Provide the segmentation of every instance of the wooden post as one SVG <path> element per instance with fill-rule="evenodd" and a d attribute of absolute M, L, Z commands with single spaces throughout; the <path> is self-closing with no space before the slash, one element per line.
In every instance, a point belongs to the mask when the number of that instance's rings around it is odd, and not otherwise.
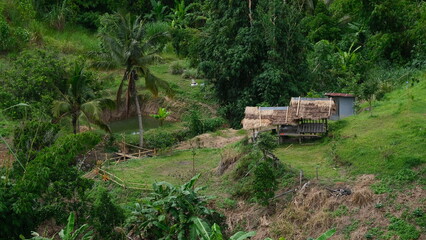
<path fill-rule="evenodd" d="M 297 108 L 296 116 L 298 116 L 299 112 L 300 106 L 301 97 L 299 95 L 299 98 Z"/>
<path fill-rule="evenodd" d="M 286 118 L 285 123 L 288 124 L 288 114 L 290 106 L 288 106 L 287 109 L 286 114 Z"/>
<path fill-rule="evenodd" d="M 319 179 L 318 172 L 318 164 L 316 167 L 316 179 L 318 180 Z"/>
<path fill-rule="evenodd" d="M 258 107 L 259 119 L 259 128 L 263 127 L 262 126 L 262 118 L 261 114 L 260 107 Z"/>
<path fill-rule="evenodd" d="M 330 98 L 329 105 L 329 113 L 328 114 L 330 118 L 331 113 L 332 99 L 330 96 L 329 100 Z"/>

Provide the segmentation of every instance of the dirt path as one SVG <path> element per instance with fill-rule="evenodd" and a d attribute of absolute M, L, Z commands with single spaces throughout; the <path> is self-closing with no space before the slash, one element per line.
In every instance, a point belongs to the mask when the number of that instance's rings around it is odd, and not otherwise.
<path fill-rule="evenodd" d="M 192 147 L 209 148 L 222 148 L 229 144 L 237 142 L 244 138 L 246 134 L 234 129 L 227 129 L 225 130 L 221 130 L 214 133 L 206 133 L 193 138 L 187 141 L 180 143 L 175 149 L 180 150 L 191 149 Z"/>
<path fill-rule="evenodd" d="M 2 142 L 0 142 L 0 167 L 7 166 L 11 166 L 12 162 L 12 158 L 13 159 L 9 153 L 9 151 L 6 145 Z"/>

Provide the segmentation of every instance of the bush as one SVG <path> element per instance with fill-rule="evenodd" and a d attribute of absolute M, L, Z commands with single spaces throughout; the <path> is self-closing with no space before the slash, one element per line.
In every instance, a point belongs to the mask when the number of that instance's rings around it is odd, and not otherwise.
<path fill-rule="evenodd" d="M 30 122 L 25 122 L 15 128 L 14 132 L 13 145 L 14 150 L 20 162 L 25 165 L 28 162 L 34 159 L 39 151 L 46 147 L 49 147 L 54 141 L 59 130 L 59 127 L 56 125 L 48 122 L 34 121 L 28 121 Z"/>
<path fill-rule="evenodd" d="M 0 52 L 6 51 L 14 51 L 22 49 L 28 42 L 30 38 L 30 34 L 26 29 L 19 27 L 14 28 L 9 25 L 6 20 L 1 17 L 3 16 L 0 16 Z"/>
<path fill-rule="evenodd" d="M 172 43 L 177 55 L 183 57 L 193 56 L 194 58 L 197 54 L 196 53 L 197 44 L 200 38 L 200 31 L 196 29 L 190 28 L 174 28 L 171 33 L 172 37 Z"/>
<path fill-rule="evenodd" d="M 188 69 L 183 72 L 182 77 L 182 78 L 187 79 L 193 79 L 200 78 L 200 75 L 199 75 L 197 70 L 192 68 L 190 69 Z"/>
<path fill-rule="evenodd" d="M 101 187 L 98 191 L 94 200 L 90 215 L 90 223 L 96 230 L 96 231 L 102 239 L 119 239 L 120 234 L 114 231 L 115 227 L 120 226 L 125 220 L 124 210 L 114 203 L 110 195 L 107 190 Z"/>
<path fill-rule="evenodd" d="M 168 131 L 164 130 L 156 129 L 152 129 L 154 130 L 147 131 L 144 136 L 144 144 L 146 148 L 154 149 L 162 149 L 173 146 L 177 141 L 174 135 Z"/>
<path fill-rule="evenodd" d="M 74 165 L 75 157 L 79 154 L 86 152 L 100 142 L 101 137 L 93 132 L 88 132 L 75 135 L 69 135 L 59 139 L 51 146 L 40 151 L 34 160 L 25 165 L 26 169 L 23 176 L 12 180 L 15 182 L 5 182 L 5 188 L 0 188 L 0 223 L 0 239 L 18 239 L 20 234 L 29 235 L 31 230 L 36 229 L 39 224 L 48 219 L 54 218 L 58 223 L 65 222 L 70 211 L 79 211 L 85 207 L 86 202 L 80 201 L 85 194 L 86 190 L 92 186 L 92 181 L 86 178 L 82 178 L 79 171 Z"/>
<path fill-rule="evenodd" d="M 276 136 L 266 132 L 262 132 L 258 137 L 255 143 L 256 146 L 263 152 L 268 152 L 273 151 L 277 146 L 278 148 L 278 143 L 276 137 Z"/>
<path fill-rule="evenodd" d="M 195 188 L 195 183 L 200 175 L 197 175 L 188 182 L 179 187 L 166 182 L 153 183 L 153 193 L 147 198 L 137 204 L 133 212 L 133 216 L 130 221 L 135 233 L 140 235 L 143 239 L 198 239 L 193 236 L 195 228 L 195 218 L 199 218 L 208 224 L 219 223 L 223 221 L 221 215 L 212 210 L 207 207 L 207 197 L 199 195 L 199 191 L 203 188 Z"/>
<path fill-rule="evenodd" d="M 1 107 L 5 108 L 23 102 L 30 104 L 31 106 L 30 110 L 39 109 L 46 114 L 50 114 L 52 101 L 59 95 L 58 89 L 65 93 L 68 74 L 66 70 L 68 65 L 65 60 L 58 57 L 55 53 L 42 50 L 29 50 L 23 52 L 15 59 L 10 69 L 6 71 L 4 84 L 0 86 L 0 101 L 6 100 L 7 106 L 2 102 Z M 25 117 L 26 111 L 20 111 L 17 107 L 12 111 L 5 112 L 10 116 L 17 118 Z M 6 97 L 12 97 L 9 99 Z"/>
<path fill-rule="evenodd" d="M 202 119 L 201 113 L 196 109 L 194 109 L 189 111 L 189 113 L 186 117 L 187 123 L 189 130 L 193 137 L 204 133 L 217 130 L 217 129 L 225 124 L 225 120 L 222 118 L 212 118 Z"/>
<path fill-rule="evenodd" d="M 176 61 L 172 63 L 169 68 L 169 72 L 172 74 L 177 75 L 182 74 L 184 71 L 184 67 L 178 62 L 180 61 Z"/>
<path fill-rule="evenodd" d="M 253 188 L 257 201 L 263 205 L 269 205 L 269 200 L 274 197 L 276 189 L 278 188 L 277 175 L 273 165 L 272 160 L 266 160 L 268 161 L 263 161 L 259 163 L 256 167 L 254 171 L 254 183 Z"/>

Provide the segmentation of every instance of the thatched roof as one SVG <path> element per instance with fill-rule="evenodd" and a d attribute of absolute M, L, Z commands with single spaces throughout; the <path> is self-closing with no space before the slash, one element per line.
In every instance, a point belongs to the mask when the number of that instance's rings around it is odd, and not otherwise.
<path fill-rule="evenodd" d="M 273 126 L 274 125 L 282 125 L 287 124 L 296 125 L 299 119 L 306 119 L 313 120 L 326 119 L 336 112 L 336 107 L 334 101 L 328 98 L 292 98 L 289 107 L 246 107 L 245 112 L 245 117 L 242 121 L 243 129 L 256 129 Z"/>
<path fill-rule="evenodd" d="M 288 111 L 288 107 L 246 107 L 245 112 L 245 117 L 242 121 L 243 129 L 256 129 L 270 126 L 274 125 L 285 124 L 285 117 Z"/>
<path fill-rule="evenodd" d="M 290 104 L 290 108 L 292 109 L 291 114 L 291 120 L 305 119 L 314 120 L 324 119 L 328 119 L 331 115 L 335 113 L 336 109 L 335 102 L 330 98 L 308 98 L 292 97 Z"/>

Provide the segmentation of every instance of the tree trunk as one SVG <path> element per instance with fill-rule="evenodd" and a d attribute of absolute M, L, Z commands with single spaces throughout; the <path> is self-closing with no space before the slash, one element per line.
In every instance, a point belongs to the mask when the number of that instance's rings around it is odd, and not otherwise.
<path fill-rule="evenodd" d="M 74 134 L 77 134 L 77 122 L 78 116 L 76 114 L 72 114 L 72 120 L 73 130 Z"/>
<path fill-rule="evenodd" d="M 143 131 L 142 115 L 141 110 L 138 97 L 136 93 L 135 92 L 134 96 L 136 108 L 137 113 L 138 117 L 139 127 L 139 146 L 142 147 L 143 147 L 144 137 L 143 139 L 144 129 Z"/>

